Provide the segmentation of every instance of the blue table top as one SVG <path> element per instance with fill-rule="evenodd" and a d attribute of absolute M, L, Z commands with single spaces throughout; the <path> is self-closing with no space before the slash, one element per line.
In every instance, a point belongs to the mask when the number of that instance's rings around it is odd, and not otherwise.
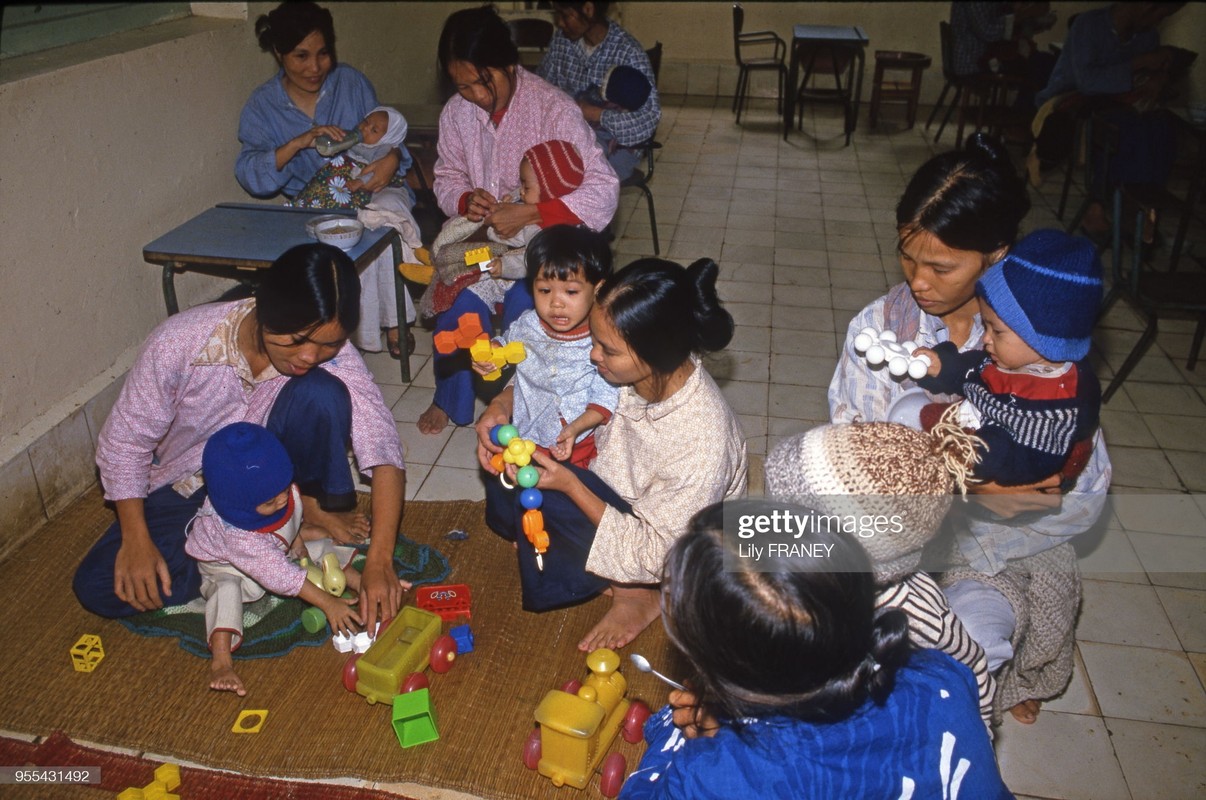
<path fill-rule="evenodd" d="M 326 210 L 298 209 L 277 205 L 232 203 L 218 205 L 203 212 L 148 244 L 144 249 L 144 257 L 153 263 L 162 263 L 166 261 L 224 263 L 251 268 L 266 268 L 289 247 L 314 241 L 306 232 L 305 223 L 314 217 L 334 213 Z M 355 261 L 394 231 L 390 228 L 384 227 L 373 230 L 366 230 L 358 244 L 346 252 Z M 354 211 L 345 214 L 354 218 Z"/>
<path fill-rule="evenodd" d="M 797 40 L 803 39 L 816 41 L 845 42 L 860 44 L 867 44 L 869 40 L 864 31 L 858 26 L 811 25 L 803 24 L 795 24 L 793 31 L 793 37 Z"/>

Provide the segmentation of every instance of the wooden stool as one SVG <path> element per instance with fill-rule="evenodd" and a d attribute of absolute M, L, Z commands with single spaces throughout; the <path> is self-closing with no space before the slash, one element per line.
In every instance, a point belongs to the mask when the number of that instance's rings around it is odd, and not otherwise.
<path fill-rule="evenodd" d="M 907 121 L 909 130 L 914 126 L 922 82 L 922 72 L 931 65 L 931 58 L 923 54 L 897 51 L 876 51 L 875 56 L 876 63 L 870 105 L 870 123 L 872 127 L 876 126 L 881 101 L 907 103 Z M 909 80 L 885 80 L 884 73 L 888 70 L 912 72 Z"/>

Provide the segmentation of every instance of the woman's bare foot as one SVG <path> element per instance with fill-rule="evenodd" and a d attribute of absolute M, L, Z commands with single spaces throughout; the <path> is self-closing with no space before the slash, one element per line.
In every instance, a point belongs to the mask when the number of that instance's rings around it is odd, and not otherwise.
<path fill-rule="evenodd" d="M 421 433 L 428 434 L 438 434 L 449 424 L 450 420 L 446 412 L 433 403 L 420 417 L 418 421 L 417 426 Z"/>
<path fill-rule="evenodd" d="M 322 509 L 315 498 L 303 494 L 303 516 L 307 524 L 322 531 L 323 535 L 340 544 L 362 544 L 369 536 L 371 529 L 369 518 L 358 511 L 334 512 Z"/>
<path fill-rule="evenodd" d="M 646 627 L 660 616 L 659 592 L 655 589 L 641 587 L 613 585 L 612 590 L 612 605 L 603 617 L 578 644 L 579 651 L 589 652 L 601 647 L 617 649 L 626 645 L 638 636 Z"/>
<path fill-rule="evenodd" d="M 1039 714 L 1041 707 L 1041 701 L 1030 699 L 1017 704 L 1010 709 L 1010 713 L 1019 723 L 1029 725 L 1035 723 Z"/>

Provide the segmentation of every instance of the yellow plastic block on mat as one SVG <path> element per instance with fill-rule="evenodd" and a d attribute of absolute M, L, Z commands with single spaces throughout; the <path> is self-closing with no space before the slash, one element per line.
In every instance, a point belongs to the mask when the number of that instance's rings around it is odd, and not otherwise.
<path fill-rule="evenodd" d="M 181 782 L 180 769 L 179 765 L 172 763 L 166 763 L 155 769 L 154 775 L 156 780 L 163 783 L 165 787 L 169 792 L 173 792 L 180 786 Z"/>
<path fill-rule="evenodd" d="M 154 780 L 141 789 L 144 800 L 165 800 L 168 794 L 165 784 L 158 780 Z"/>
<path fill-rule="evenodd" d="M 84 635 L 69 649 L 75 671 L 92 672 L 104 657 L 104 652 L 101 638 L 96 635 Z"/>
<path fill-rule="evenodd" d="M 476 249 L 467 251 L 464 258 L 467 266 L 471 266 L 475 265 L 483 272 L 488 270 L 490 262 L 493 260 L 489 247 L 482 247 Z"/>
<path fill-rule="evenodd" d="M 264 725 L 267 716 L 269 712 L 266 710 L 243 710 L 239 714 L 234 724 L 231 729 L 233 733 L 259 733 Z"/>

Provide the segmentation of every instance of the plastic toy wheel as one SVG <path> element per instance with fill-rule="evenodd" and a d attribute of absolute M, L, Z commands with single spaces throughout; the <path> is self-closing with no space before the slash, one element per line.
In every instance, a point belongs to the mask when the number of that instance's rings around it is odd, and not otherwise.
<path fill-rule="evenodd" d="M 424 673 L 411 673 L 403 682 L 400 688 L 400 694 L 406 694 L 421 689 L 430 687 L 430 682 Z"/>
<path fill-rule="evenodd" d="M 356 663 L 363 654 L 352 654 L 346 662 L 342 672 L 342 681 L 345 689 L 350 692 L 356 693 L 357 674 Z"/>
<path fill-rule="evenodd" d="M 572 679 L 565 682 L 560 688 L 561 691 L 571 694 L 577 694 L 578 689 L 580 689 L 582 685 L 580 680 Z"/>
<path fill-rule="evenodd" d="M 608 755 L 603 763 L 600 784 L 600 791 L 603 796 L 609 798 L 617 797 L 625 780 L 626 762 L 623 754 L 616 752 Z"/>
<path fill-rule="evenodd" d="M 622 726 L 621 733 L 625 741 L 629 743 L 637 743 L 643 739 L 643 727 L 646 721 L 651 715 L 651 711 L 644 702 L 638 700 L 632 702 L 625 716 Z"/>
<path fill-rule="evenodd" d="M 430 655 L 430 666 L 435 673 L 442 674 L 447 672 L 451 669 L 458 651 L 455 639 L 448 635 L 441 635 L 433 644 Z"/>
<path fill-rule="evenodd" d="M 540 728 L 534 728 L 526 739 L 523 754 L 523 762 L 526 768 L 533 770 L 537 769 L 542 753 L 542 748 L 540 732 Z"/>

